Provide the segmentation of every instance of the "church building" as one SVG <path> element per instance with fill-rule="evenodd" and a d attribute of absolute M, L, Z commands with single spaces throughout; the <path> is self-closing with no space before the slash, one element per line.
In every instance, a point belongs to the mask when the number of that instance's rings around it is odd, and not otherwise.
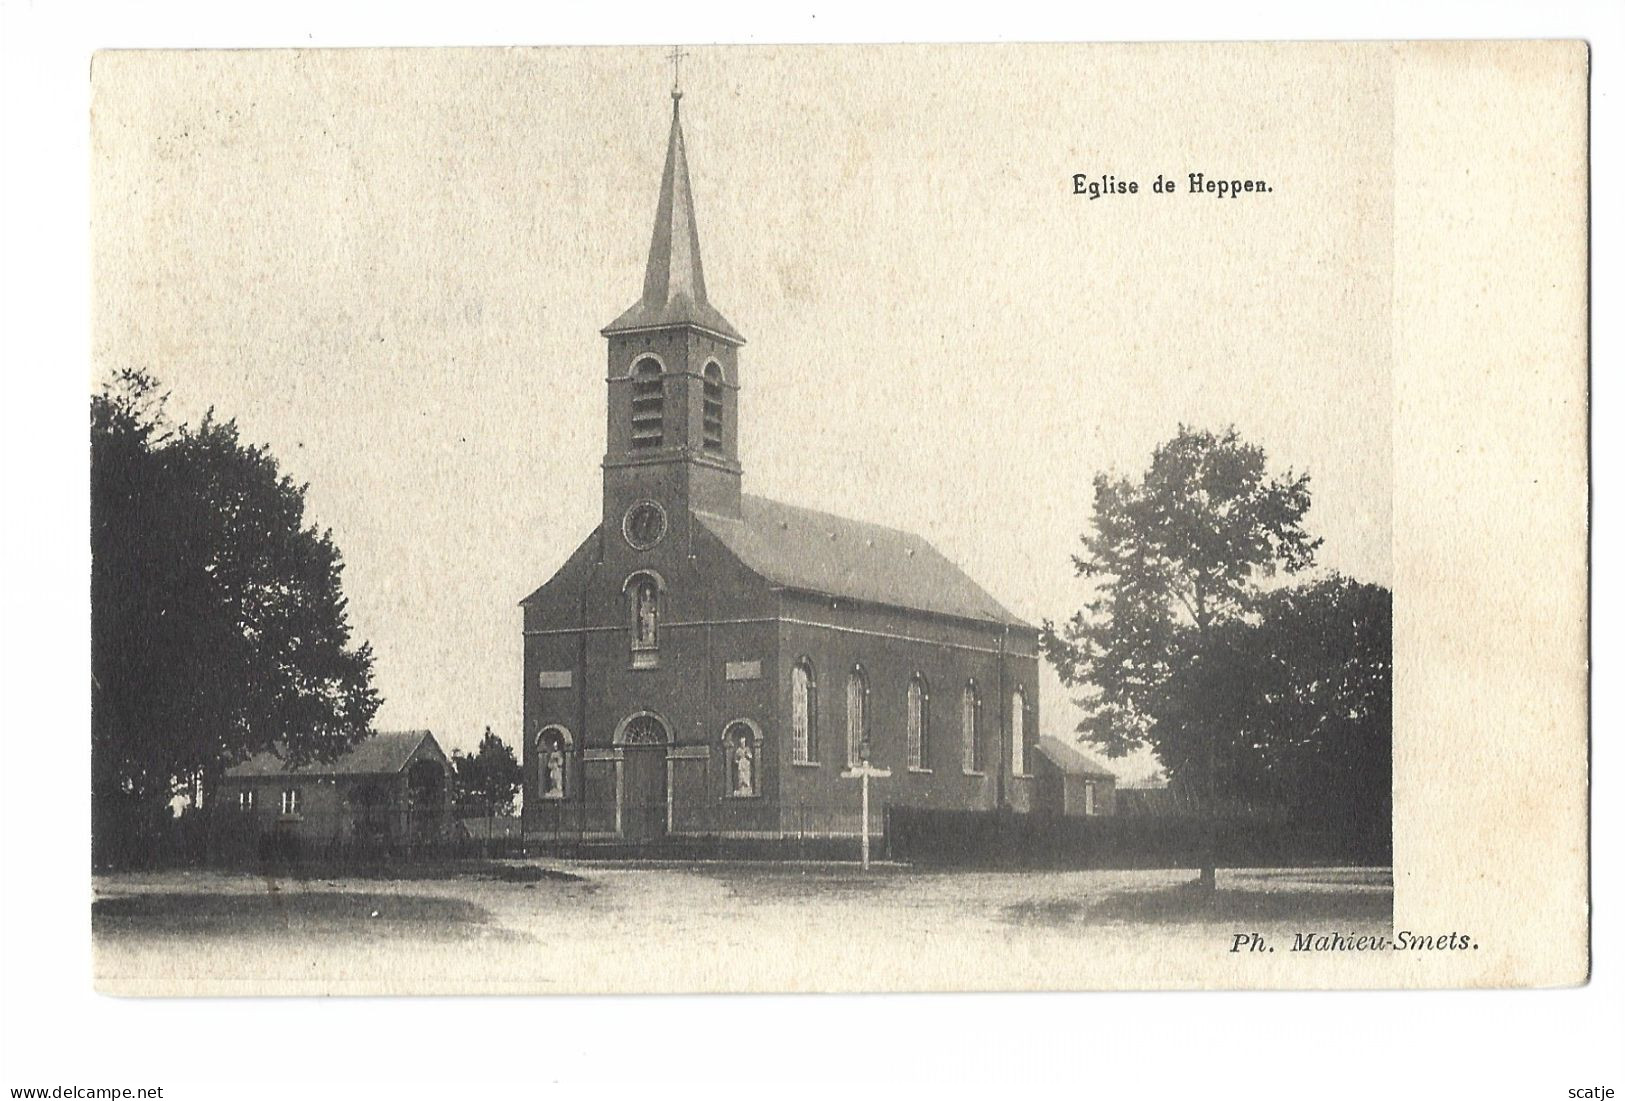
<path fill-rule="evenodd" d="M 737 418 L 745 339 L 708 300 L 680 118 L 681 92 L 674 90 L 670 134 L 641 298 L 607 326 L 607 435 L 600 522 L 549 581 L 522 601 L 524 642 L 523 744 L 525 830 L 639 842 L 686 834 L 743 838 L 850 837 L 860 830 L 860 783 L 841 774 L 864 759 L 891 775 L 871 782 L 871 829 L 878 833 L 887 805 L 969 810 L 1030 810 L 1038 726 L 1038 635 L 923 539 L 909 533 L 744 493 Z"/>

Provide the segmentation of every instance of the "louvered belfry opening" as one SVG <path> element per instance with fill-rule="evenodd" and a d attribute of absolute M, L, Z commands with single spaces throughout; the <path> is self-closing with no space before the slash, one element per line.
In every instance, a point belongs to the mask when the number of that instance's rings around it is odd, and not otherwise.
<path fill-rule="evenodd" d="M 645 358 L 638 361 L 633 370 L 632 409 L 632 445 L 634 449 L 655 449 L 664 445 L 664 382 L 662 368 L 655 359 Z"/>
<path fill-rule="evenodd" d="M 721 367 L 712 361 L 705 367 L 703 389 L 703 447 L 708 450 L 721 450 L 723 446 L 723 388 Z"/>

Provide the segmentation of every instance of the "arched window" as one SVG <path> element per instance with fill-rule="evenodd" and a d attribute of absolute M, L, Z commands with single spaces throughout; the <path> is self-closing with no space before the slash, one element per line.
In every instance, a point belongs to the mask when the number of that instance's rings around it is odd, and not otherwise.
<path fill-rule="evenodd" d="M 651 356 L 637 360 L 632 371 L 631 433 L 633 449 L 660 448 L 664 443 L 663 407 L 664 403 L 664 382 L 661 364 Z"/>
<path fill-rule="evenodd" d="M 723 378 L 721 368 L 714 360 L 706 364 L 703 374 L 703 445 L 706 450 L 720 450 L 723 446 Z"/>
<path fill-rule="evenodd" d="M 1018 776 L 1026 776 L 1025 743 L 1025 701 L 1024 690 L 1018 686 L 1012 693 L 1010 726 L 1011 730 L 1011 766 L 1012 774 Z"/>
<path fill-rule="evenodd" d="M 661 587 L 658 577 L 650 573 L 637 573 L 628 578 L 625 586 L 634 666 L 655 666 L 659 641 L 659 626 Z"/>
<path fill-rule="evenodd" d="M 928 771 L 930 758 L 929 745 L 929 694 L 924 676 L 916 672 L 910 679 L 907 694 L 907 726 L 908 768 L 917 771 Z"/>
<path fill-rule="evenodd" d="M 965 686 L 962 695 L 962 767 L 966 773 L 980 773 L 984 771 L 979 725 L 981 703 L 975 681 L 968 681 Z"/>
<path fill-rule="evenodd" d="M 849 676 L 847 683 L 847 717 L 846 746 L 848 767 L 858 765 L 868 737 L 867 714 L 868 681 L 861 666 L 855 666 Z"/>
<path fill-rule="evenodd" d="M 548 726 L 539 731 L 536 740 L 537 766 L 537 794 L 542 799 L 564 799 L 568 789 L 569 748 L 572 740 L 568 731 L 558 726 Z"/>
<path fill-rule="evenodd" d="M 809 660 L 801 659 L 792 669 L 792 761 L 798 764 L 809 764 L 817 761 L 817 690 L 815 673 Z"/>
<path fill-rule="evenodd" d="M 761 734 L 750 722 L 737 721 L 729 724 L 725 730 L 723 740 L 728 782 L 729 797 L 751 797 L 760 793 L 760 780 Z"/>
<path fill-rule="evenodd" d="M 664 720 L 650 712 L 638 712 L 622 720 L 614 735 L 613 744 L 620 746 L 650 746 L 669 745 L 671 741 L 670 731 Z"/>

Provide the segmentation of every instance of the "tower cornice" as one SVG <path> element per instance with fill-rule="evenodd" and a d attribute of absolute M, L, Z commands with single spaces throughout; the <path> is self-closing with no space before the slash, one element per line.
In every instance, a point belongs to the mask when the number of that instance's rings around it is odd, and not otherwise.
<path fill-rule="evenodd" d="M 692 331 L 712 338 L 735 347 L 740 347 L 748 342 L 717 314 L 716 320 L 721 321 L 726 328 L 709 328 L 704 325 L 688 321 L 651 323 L 640 326 L 622 324 L 630 314 L 641 306 L 640 302 L 615 322 L 600 331 L 602 336 L 629 336 L 650 333 Z"/>

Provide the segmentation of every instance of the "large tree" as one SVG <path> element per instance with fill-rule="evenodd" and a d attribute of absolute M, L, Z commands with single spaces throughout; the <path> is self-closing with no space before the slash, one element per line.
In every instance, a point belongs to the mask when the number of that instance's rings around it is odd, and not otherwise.
<path fill-rule="evenodd" d="M 1372 839 L 1386 833 L 1391 812 L 1392 744 L 1392 600 L 1388 589 L 1334 575 L 1320 581 L 1270 592 L 1261 600 L 1255 623 L 1235 625 L 1228 645 L 1242 671 L 1231 725 L 1236 740 L 1222 757 L 1229 765 L 1223 780 L 1228 791 L 1290 808 L 1299 820 L 1320 819 L 1343 835 Z"/>
<path fill-rule="evenodd" d="M 1083 691 L 1079 733 L 1115 757 L 1149 745 L 1167 769 L 1172 781 L 1203 798 L 1211 815 L 1219 795 L 1220 743 L 1233 740 L 1234 715 L 1244 682 L 1226 637 L 1226 628 L 1252 617 L 1271 575 L 1311 567 L 1318 544 L 1302 527 L 1310 502 L 1308 475 L 1270 476 L 1263 449 L 1243 442 L 1234 428 L 1218 433 L 1180 426 L 1176 437 L 1155 449 L 1149 469 L 1139 479 L 1096 477 L 1092 529 L 1081 537 L 1085 553 L 1073 556 L 1074 567 L 1093 589 L 1084 607 L 1061 625 L 1046 621 L 1041 644 L 1066 685 Z M 1202 860 L 1201 883 L 1213 887 L 1215 855 L 1210 845 Z"/>
<path fill-rule="evenodd" d="M 292 763 L 332 759 L 366 736 L 380 700 L 372 686 L 371 647 L 353 643 L 341 584 L 342 560 L 329 532 L 305 524 L 305 487 L 282 475 L 267 448 L 243 444 L 235 424 L 207 417 L 196 427 L 170 424 L 158 384 L 144 371 L 123 370 L 91 400 L 92 779 L 99 828 L 118 829 L 119 815 L 148 813 L 168 800 L 178 785 L 274 746 Z"/>
<path fill-rule="evenodd" d="M 522 770 L 513 750 L 487 726 L 475 753 L 466 755 L 454 750 L 452 760 L 459 810 L 471 814 L 504 816 L 512 814 L 516 797 L 522 782 Z"/>

